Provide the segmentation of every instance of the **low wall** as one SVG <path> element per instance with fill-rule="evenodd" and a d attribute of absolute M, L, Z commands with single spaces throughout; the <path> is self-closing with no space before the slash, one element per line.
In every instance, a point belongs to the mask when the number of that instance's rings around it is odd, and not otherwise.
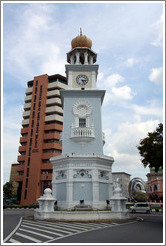
<path fill-rule="evenodd" d="M 99 221 L 109 221 L 117 219 L 127 219 L 131 218 L 131 216 L 128 211 L 120 212 L 102 211 L 63 211 L 45 212 L 40 212 L 39 208 L 34 211 L 34 218 L 43 220 L 46 219 L 50 219 L 60 221 Z"/>

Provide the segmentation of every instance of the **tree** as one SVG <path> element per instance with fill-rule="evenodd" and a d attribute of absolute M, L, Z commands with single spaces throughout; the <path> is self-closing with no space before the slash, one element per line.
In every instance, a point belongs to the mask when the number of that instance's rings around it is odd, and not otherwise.
<path fill-rule="evenodd" d="M 147 166 L 150 168 L 154 167 L 156 172 L 158 171 L 160 167 L 163 167 L 163 125 L 161 122 L 153 133 L 149 132 L 148 134 L 148 137 L 145 138 L 140 140 L 140 143 L 138 147 L 137 145 L 137 149 L 138 149 L 140 154 L 142 157 L 141 161 L 142 161 L 144 167 L 148 167 Z"/>
<path fill-rule="evenodd" d="M 12 191 L 13 187 L 11 183 L 10 182 L 6 182 L 3 186 L 3 194 L 4 198 L 11 198 L 12 196 Z"/>

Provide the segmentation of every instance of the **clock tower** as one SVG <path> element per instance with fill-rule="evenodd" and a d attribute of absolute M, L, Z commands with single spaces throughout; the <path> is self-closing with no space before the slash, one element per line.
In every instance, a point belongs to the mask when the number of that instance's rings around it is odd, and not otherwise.
<path fill-rule="evenodd" d="M 62 155 L 50 159 L 53 165 L 53 181 L 52 179 L 53 194 L 60 209 L 73 209 L 81 203 L 85 203 L 85 206 L 89 206 L 93 209 L 105 209 L 109 200 L 113 194 L 112 171 L 113 158 L 108 156 L 103 155 L 103 146 L 105 142 L 104 135 L 102 131 L 101 110 L 101 106 L 104 98 L 105 92 L 104 90 L 98 90 L 96 86 L 98 70 L 99 66 L 95 64 L 98 55 L 91 49 L 92 45 L 92 41 L 84 35 L 83 36 L 81 30 L 79 35 L 71 41 L 71 49 L 67 54 L 67 59 L 66 72 L 68 83 L 68 89 L 60 91 L 64 113 L 63 117 L 63 130 L 61 138 L 62 146 Z"/>
<path fill-rule="evenodd" d="M 84 35 L 82 35 L 82 31 L 80 29 L 80 35 L 75 38 L 71 41 L 71 47 L 72 47 L 71 51 L 67 53 L 67 60 L 70 65 L 66 65 L 66 72 L 68 80 L 68 85 L 69 89 L 96 89 L 96 84 L 98 69 L 98 65 L 93 64 L 96 62 L 97 54 L 91 49 L 92 45 L 92 41 Z"/>

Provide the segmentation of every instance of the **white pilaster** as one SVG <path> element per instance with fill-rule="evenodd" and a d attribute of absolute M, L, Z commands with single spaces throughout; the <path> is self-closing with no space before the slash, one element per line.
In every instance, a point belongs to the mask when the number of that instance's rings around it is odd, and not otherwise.
<path fill-rule="evenodd" d="M 90 56 L 90 63 L 92 66 L 93 62 L 93 58 L 94 57 Z"/>
<path fill-rule="evenodd" d="M 68 172 L 68 180 L 66 186 L 67 184 L 66 191 L 67 194 L 66 195 L 66 200 L 68 204 L 69 208 L 71 203 L 72 205 L 73 199 L 73 169 L 69 169 Z"/>
<path fill-rule="evenodd" d="M 88 53 L 86 51 L 84 54 L 84 64 L 87 65 L 88 63 Z"/>
<path fill-rule="evenodd" d="M 70 61 L 73 66 L 74 63 L 74 58 L 73 54 L 70 58 Z"/>
<path fill-rule="evenodd" d="M 80 53 L 78 51 L 76 54 L 76 63 L 74 64 L 79 65 L 80 63 Z"/>
<path fill-rule="evenodd" d="M 94 71 L 92 71 L 92 88 L 96 88 L 96 72 Z"/>
<path fill-rule="evenodd" d="M 92 185 L 93 183 L 92 187 L 93 201 L 92 200 L 93 206 L 95 208 L 99 201 L 99 188 L 98 175 L 98 171 L 97 169 L 93 169 L 92 172 Z"/>

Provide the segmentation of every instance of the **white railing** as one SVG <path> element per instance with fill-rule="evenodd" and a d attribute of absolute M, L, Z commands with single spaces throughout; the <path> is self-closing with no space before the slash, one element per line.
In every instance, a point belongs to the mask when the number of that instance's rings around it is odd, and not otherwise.
<path fill-rule="evenodd" d="M 92 127 L 72 127 L 71 130 L 71 138 L 75 141 L 81 143 L 85 143 L 93 140 L 95 136 L 94 135 L 94 128 Z"/>
<path fill-rule="evenodd" d="M 83 128 L 79 127 L 72 127 L 71 133 L 71 137 L 90 137 L 94 138 L 94 130 L 91 126 L 91 128 L 87 127 L 81 127 Z"/>

